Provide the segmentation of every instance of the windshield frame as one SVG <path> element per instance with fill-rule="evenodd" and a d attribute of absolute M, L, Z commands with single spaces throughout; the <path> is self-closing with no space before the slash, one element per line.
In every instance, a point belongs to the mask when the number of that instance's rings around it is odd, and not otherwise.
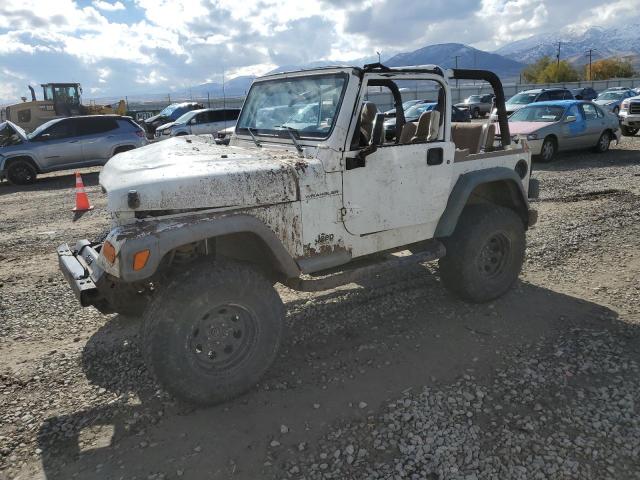
<path fill-rule="evenodd" d="M 314 141 L 320 142 L 328 140 L 332 135 L 342 108 L 343 101 L 349 85 L 350 76 L 347 72 L 339 71 L 340 72 L 323 73 L 295 76 L 281 76 L 271 79 L 256 81 L 252 84 L 250 89 L 245 99 L 243 106 L 236 122 L 235 133 L 249 136 L 249 128 L 256 137 L 263 137 L 283 139 L 290 139 L 289 130 L 285 128 L 279 129 L 261 129 L 253 127 L 241 127 L 240 123 L 248 101 L 254 89 L 268 83 L 275 83 L 286 82 L 298 79 L 310 79 L 331 77 L 342 78 L 344 82 L 336 107 L 333 119 L 331 126 L 324 136 L 304 136 L 304 130 L 300 130 L 296 132 L 299 140 Z"/>

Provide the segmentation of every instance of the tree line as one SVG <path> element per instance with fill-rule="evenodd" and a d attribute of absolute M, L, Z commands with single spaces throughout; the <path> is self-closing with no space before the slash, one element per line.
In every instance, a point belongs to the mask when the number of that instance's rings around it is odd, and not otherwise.
<path fill-rule="evenodd" d="M 611 58 L 594 61 L 591 65 L 587 64 L 582 68 L 576 68 L 570 63 L 563 60 L 559 62 L 555 59 L 548 56 L 544 56 L 536 62 L 526 67 L 522 72 L 522 81 L 526 83 L 542 83 L 573 82 L 583 80 L 605 80 L 613 78 L 628 78 L 632 77 L 636 74 L 630 61 L 625 59 Z"/>

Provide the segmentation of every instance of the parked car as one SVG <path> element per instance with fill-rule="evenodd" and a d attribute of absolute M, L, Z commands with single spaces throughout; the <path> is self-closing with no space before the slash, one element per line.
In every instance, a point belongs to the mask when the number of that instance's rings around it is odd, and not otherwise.
<path fill-rule="evenodd" d="M 153 138 L 156 130 L 158 127 L 167 123 L 175 121 L 184 114 L 192 110 L 203 109 L 204 105 L 194 102 L 185 102 L 181 103 L 175 103 L 166 107 L 159 113 L 144 120 L 143 125 L 147 133 L 148 138 Z"/>
<path fill-rule="evenodd" d="M 632 136 L 638 133 L 640 129 L 640 95 L 623 100 L 620 108 L 619 117 L 621 129 L 624 136 Z"/>
<path fill-rule="evenodd" d="M 478 118 L 482 116 L 490 114 L 495 96 L 494 94 L 487 94 L 485 95 L 472 95 L 460 103 L 454 105 L 460 109 L 467 109 L 470 113 L 472 118 Z"/>
<path fill-rule="evenodd" d="M 231 137 L 235 131 L 235 125 L 231 126 L 221 130 L 217 131 L 215 142 L 221 145 L 228 145 L 230 141 Z"/>
<path fill-rule="evenodd" d="M 610 89 L 602 93 L 596 98 L 595 103 L 611 111 L 616 115 L 619 113 L 622 102 L 626 99 L 635 96 L 635 92 L 629 89 L 620 89 L 617 87 L 614 89 Z"/>
<path fill-rule="evenodd" d="M 550 162 L 558 151 L 586 148 L 593 148 L 597 152 L 603 153 L 609 149 L 611 141 L 620 141 L 621 133 L 617 117 L 591 102 L 574 100 L 565 100 L 550 102 L 539 102 L 526 106 L 515 112 L 509 118 L 509 127 L 511 135 L 516 139 L 525 139 L 534 156 L 542 162 Z"/>
<path fill-rule="evenodd" d="M 514 112 L 532 103 L 547 101 L 553 101 L 574 99 L 573 94 L 568 89 L 562 88 L 553 88 L 551 89 L 534 89 L 521 92 L 510 98 L 506 103 L 507 115 L 510 115 Z M 492 122 L 497 120 L 496 110 L 494 109 L 491 116 Z"/>
<path fill-rule="evenodd" d="M 430 103 L 425 103 L 414 105 L 409 108 L 405 111 L 405 120 L 408 122 L 417 122 L 419 119 L 421 114 L 427 111 L 432 111 L 438 103 L 432 102 Z M 471 117 L 469 111 L 460 109 L 452 105 L 452 109 L 451 122 L 471 122 Z M 385 139 L 390 140 L 394 138 L 396 133 L 396 118 L 384 121 Z"/>
<path fill-rule="evenodd" d="M 416 99 L 414 100 L 410 100 L 403 102 L 403 110 L 405 111 L 409 108 L 414 105 L 425 103 L 430 103 L 433 101 L 429 99 Z M 396 108 L 394 108 L 384 112 L 385 116 L 390 117 L 394 116 L 396 112 Z"/>
<path fill-rule="evenodd" d="M 596 91 L 591 87 L 583 87 L 571 89 L 571 92 L 576 100 L 585 100 L 590 101 L 596 99 L 598 95 Z"/>
<path fill-rule="evenodd" d="M 179 136 L 193 134 L 216 134 L 218 131 L 235 124 L 240 112 L 239 108 L 208 109 L 192 110 L 184 114 L 175 121 L 162 125 L 155 130 L 155 138 L 167 138 L 170 136 Z"/>
<path fill-rule="evenodd" d="M 50 120 L 27 135 L 23 129 L 9 121 L 0 124 L 0 178 L 6 178 L 13 184 L 29 184 L 35 181 L 37 174 L 74 168 L 101 165 L 105 164 L 111 157 L 119 153 L 146 145 L 145 131 L 129 117 L 113 115 L 103 116 L 80 116 Z"/>

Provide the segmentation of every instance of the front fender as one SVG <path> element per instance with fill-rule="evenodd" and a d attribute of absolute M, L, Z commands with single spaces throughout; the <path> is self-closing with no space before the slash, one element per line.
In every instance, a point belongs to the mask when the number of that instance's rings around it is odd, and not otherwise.
<path fill-rule="evenodd" d="M 434 236 L 437 238 L 448 237 L 454 232 L 459 217 L 467 203 L 469 198 L 474 190 L 480 185 L 494 182 L 505 181 L 511 188 L 512 193 L 516 196 L 513 200 L 515 201 L 518 212 L 525 223 L 525 227 L 529 227 L 529 214 L 527 194 L 522 184 L 522 180 L 514 170 L 504 167 L 496 167 L 488 169 L 469 172 L 460 176 L 450 194 L 447 205 L 438 223 Z"/>
<path fill-rule="evenodd" d="M 136 223 L 114 229 L 106 240 L 116 247 L 117 258 L 114 265 L 109 265 L 104 257 L 100 257 L 101 266 L 109 273 L 127 282 L 141 281 L 150 277 L 155 273 L 165 255 L 177 247 L 219 236 L 237 233 L 252 233 L 261 239 L 270 250 L 279 270 L 288 277 L 296 277 L 300 275 L 300 270 L 296 262 L 273 231 L 259 219 L 245 213 L 210 213 L 161 221 L 149 222 L 146 226 Z M 150 250 L 149 258 L 143 269 L 137 271 L 133 271 L 133 261 L 135 253 L 143 250 Z"/>

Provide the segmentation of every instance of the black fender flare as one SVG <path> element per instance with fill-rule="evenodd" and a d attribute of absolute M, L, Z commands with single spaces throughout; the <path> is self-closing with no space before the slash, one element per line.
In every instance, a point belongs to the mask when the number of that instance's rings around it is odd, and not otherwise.
<path fill-rule="evenodd" d="M 259 219 L 249 214 L 228 214 L 220 214 L 198 215 L 191 218 L 173 218 L 173 223 L 159 222 L 155 227 L 144 232 L 122 232 L 117 229 L 111 232 L 107 238 L 115 245 L 122 242 L 118 253 L 120 279 L 129 282 L 143 280 L 152 276 L 156 271 L 165 255 L 175 248 L 195 242 L 224 235 L 239 233 L 247 233 L 256 235 L 264 243 L 271 253 L 276 269 L 289 278 L 300 276 L 300 268 L 294 259 L 273 231 Z M 133 271 L 133 261 L 135 253 L 146 249 L 150 251 L 149 259 L 144 267 L 137 271 Z"/>
<path fill-rule="evenodd" d="M 527 195 L 523 188 L 522 181 L 515 170 L 504 167 L 495 167 L 487 169 L 469 172 L 460 176 L 451 192 L 445 209 L 439 221 L 434 234 L 436 238 L 448 237 L 454 232 L 460 215 L 465 207 L 470 196 L 477 187 L 483 184 L 502 181 L 506 183 L 510 188 L 515 206 L 524 223 L 526 229 L 529 225 L 528 202 Z"/>

